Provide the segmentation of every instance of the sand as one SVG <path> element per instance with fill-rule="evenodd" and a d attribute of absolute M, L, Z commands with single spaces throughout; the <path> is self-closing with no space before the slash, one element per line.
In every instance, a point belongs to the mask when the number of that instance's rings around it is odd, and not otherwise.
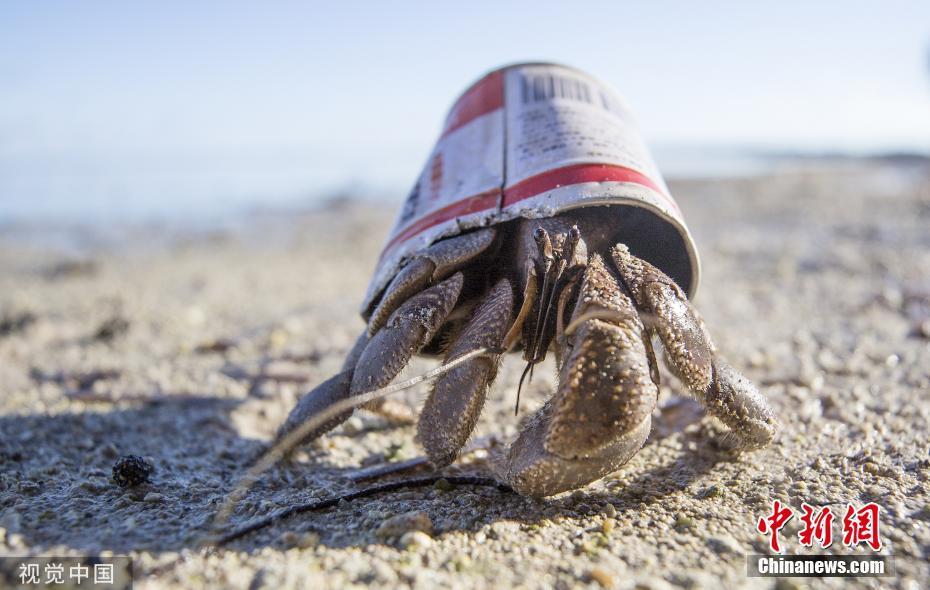
<path fill-rule="evenodd" d="M 117 241 L 84 240 L 80 256 L 7 235 L 0 247 L 0 546 L 3 555 L 129 554 L 134 559 L 137 588 L 437 587 L 492 588 L 840 587 L 850 580 L 748 578 L 745 554 L 767 552 L 767 540 L 754 526 L 776 499 L 790 506 L 879 502 L 883 553 L 894 555 L 895 577 L 852 580 L 859 587 L 926 588 L 930 575 L 930 172 L 922 162 L 907 170 L 868 163 L 790 169 L 766 178 L 684 181 L 671 184 L 699 245 L 705 270 L 697 302 L 723 354 L 757 383 L 781 416 L 778 440 L 765 450 L 735 458 L 715 443 L 723 431 L 665 374 L 652 435 L 645 446 L 623 469 L 582 490 L 539 502 L 485 487 L 434 487 L 383 494 L 292 518 L 212 552 L 197 545 L 242 470 L 264 446 L 299 395 L 334 373 L 362 325 L 356 310 L 394 213 L 391 207 L 336 201 L 319 210 L 255 216 L 240 230 L 165 234 L 159 227 L 125 229 Z M 342 427 L 263 476 L 237 508 L 230 525 L 241 524 L 278 508 L 359 489 L 347 476 L 360 467 L 417 457 L 412 427 L 393 427 L 379 417 L 361 411 Z M 511 413 L 521 364 L 515 356 L 504 364 L 475 434 L 511 437 L 518 423 Z M 131 453 L 149 458 L 156 470 L 149 483 L 123 490 L 109 477 L 117 458 Z M 556 384 L 549 366 L 525 393 L 521 414 L 535 409 Z M 819 553 L 799 547 L 797 516 L 783 530 L 787 553 Z M 449 472 L 487 475 L 481 452 Z M 413 375 L 433 365 L 420 359 L 404 374 Z M 404 395 L 411 404 L 423 400 L 422 386 Z M 828 553 L 848 552 L 837 540 Z"/>

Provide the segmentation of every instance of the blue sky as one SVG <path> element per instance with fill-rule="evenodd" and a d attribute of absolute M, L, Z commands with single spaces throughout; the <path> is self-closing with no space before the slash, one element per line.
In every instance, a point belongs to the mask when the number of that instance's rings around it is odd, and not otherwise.
<path fill-rule="evenodd" d="M 359 182 L 374 187 L 411 183 L 433 142 L 446 109 L 461 90 L 488 69 L 513 61 L 559 61 L 584 69 L 615 86 L 631 103 L 647 139 L 653 145 L 741 145 L 758 147 L 855 150 L 898 149 L 930 150 L 930 2 L 779 2 L 767 6 L 748 2 L 467 2 L 190 3 L 191 2 L 3 2 L 0 11 L 0 213 L 4 202 L 65 198 L 73 185 L 89 200 L 101 189 L 112 203 L 154 198 L 145 191 L 185 191 L 189 194 L 312 192 Z"/>

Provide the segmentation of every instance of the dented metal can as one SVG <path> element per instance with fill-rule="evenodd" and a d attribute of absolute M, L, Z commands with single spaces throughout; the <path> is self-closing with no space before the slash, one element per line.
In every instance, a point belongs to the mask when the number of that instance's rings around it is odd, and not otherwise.
<path fill-rule="evenodd" d="M 490 72 L 464 92 L 450 110 L 438 140 L 386 243 L 362 306 L 368 310 L 408 257 L 438 240 L 474 228 L 498 224 L 518 218 L 545 218 L 579 207 L 602 207 L 612 222 L 624 227 L 642 245 L 642 256 L 671 276 L 692 298 L 698 287 L 700 269 L 697 251 L 679 207 L 670 194 L 636 126 L 624 100 L 609 87 L 584 72 L 566 66 L 544 63 L 510 65 Z"/>

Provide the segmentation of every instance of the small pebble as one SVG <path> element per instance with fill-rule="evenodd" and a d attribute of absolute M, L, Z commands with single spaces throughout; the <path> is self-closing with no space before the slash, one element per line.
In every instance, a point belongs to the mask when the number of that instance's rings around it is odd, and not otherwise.
<path fill-rule="evenodd" d="M 615 587 L 615 581 L 613 575 L 603 567 L 597 566 L 590 571 L 590 577 L 603 588 L 609 589 Z"/>
<path fill-rule="evenodd" d="M 221 338 L 207 341 L 198 345 L 194 348 L 194 352 L 203 354 L 210 353 L 224 353 L 237 346 L 235 340 Z"/>
<path fill-rule="evenodd" d="M 34 495 L 38 493 L 40 489 L 40 486 L 34 482 L 28 481 L 22 481 L 17 484 L 17 491 L 22 494 L 27 495 Z"/>
<path fill-rule="evenodd" d="M 719 486 L 713 485 L 706 488 L 699 493 L 699 497 L 706 499 L 722 497 L 723 493 L 722 489 Z"/>
<path fill-rule="evenodd" d="M 149 492 L 144 496 L 143 501 L 147 503 L 162 503 L 165 499 L 165 495 L 155 492 Z"/>
<path fill-rule="evenodd" d="M 311 532 L 301 533 L 290 531 L 286 531 L 279 536 L 279 544 L 286 548 L 311 548 L 316 546 L 319 542 L 319 535 Z"/>
<path fill-rule="evenodd" d="M 408 532 L 415 531 L 420 531 L 428 534 L 432 534 L 433 528 L 433 524 L 428 514 L 423 511 L 411 511 L 387 519 L 383 521 L 375 532 L 376 536 L 383 538 L 399 537 Z"/>
<path fill-rule="evenodd" d="M 114 316 L 104 321 L 97 329 L 93 336 L 94 340 L 106 342 L 110 342 L 126 334 L 130 328 L 130 322 L 126 319 L 120 316 Z"/>
<path fill-rule="evenodd" d="M 7 313 L 0 317 L 0 337 L 11 335 L 23 331 L 38 320 L 35 315 L 30 312 L 21 311 L 15 312 Z"/>
<path fill-rule="evenodd" d="M 891 467 L 887 466 L 871 461 L 867 461 L 862 466 L 863 471 L 870 474 L 882 477 L 886 477 L 894 479 L 898 479 L 896 471 Z"/>
<path fill-rule="evenodd" d="M 139 456 L 135 455 L 127 455 L 118 460 L 114 465 L 112 469 L 112 476 L 115 483 L 124 488 L 136 486 L 148 482 L 154 470 L 154 466 L 150 462 Z"/>
<path fill-rule="evenodd" d="M 107 482 L 103 479 L 98 477 L 92 477 L 80 483 L 80 487 L 86 491 L 94 493 L 99 493 L 105 491 L 108 486 Z"/>
<path fill-rule="evenodd" d="M 400 539 L 400 545 L 406 549 L 417 548 L 425 548 L 431 546 L 433 542 L 432 538 L 424 532 L 418 530 L 414 530 L 403 534 Z"/>
<path fill-rule="evenodd" d="M 715 552 L 719 554 L 724 554 L 728 553 L 735 554 L 739 554 L 744 553 L 739 544 L 734 538 L 726 535 L 712 537 L 707 540 L 708 546 Z"/>
<path fill-rule="evenodd" d="M 798 590 L 801 588 L 797 583 L 792 580 L 785 578 L 778 578 L 773 589 L 778 590 Z"/>
<path fill-rule="evenodd" d="M 915 330 L 916 334 L 921 337 L 926 339 L 930 339 L 930 318 L 921 321 L 916 325 Z"/>
<path fill-rule="evenodd" d="M 365 428 L 365 423 L 359 416 L 352 416 L 343 424 L 342 429 L 345 435 L 352 436 L 362 433 Z"/>

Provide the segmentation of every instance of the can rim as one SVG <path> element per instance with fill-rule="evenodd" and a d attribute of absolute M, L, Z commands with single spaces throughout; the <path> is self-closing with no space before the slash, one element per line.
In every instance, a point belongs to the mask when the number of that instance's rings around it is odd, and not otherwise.
<path fill-rule="evenodd" d="M 691 268 L 690 284 L 684 287 L 689 300 L 694 300 L 700 284 L 701 268 L 700 258 L 689 230 L 673 216 L 669 215 L 659 208 L 635 198 L 626 196 L 606 196 L 601 198 L 595 197 L 589 198 L 582 202 L 573 203 L 561 209 L 559 213 L 588 207 L 609 206 L 627 206 L 645 209 L 673 227 L 681 237 Z"/>

